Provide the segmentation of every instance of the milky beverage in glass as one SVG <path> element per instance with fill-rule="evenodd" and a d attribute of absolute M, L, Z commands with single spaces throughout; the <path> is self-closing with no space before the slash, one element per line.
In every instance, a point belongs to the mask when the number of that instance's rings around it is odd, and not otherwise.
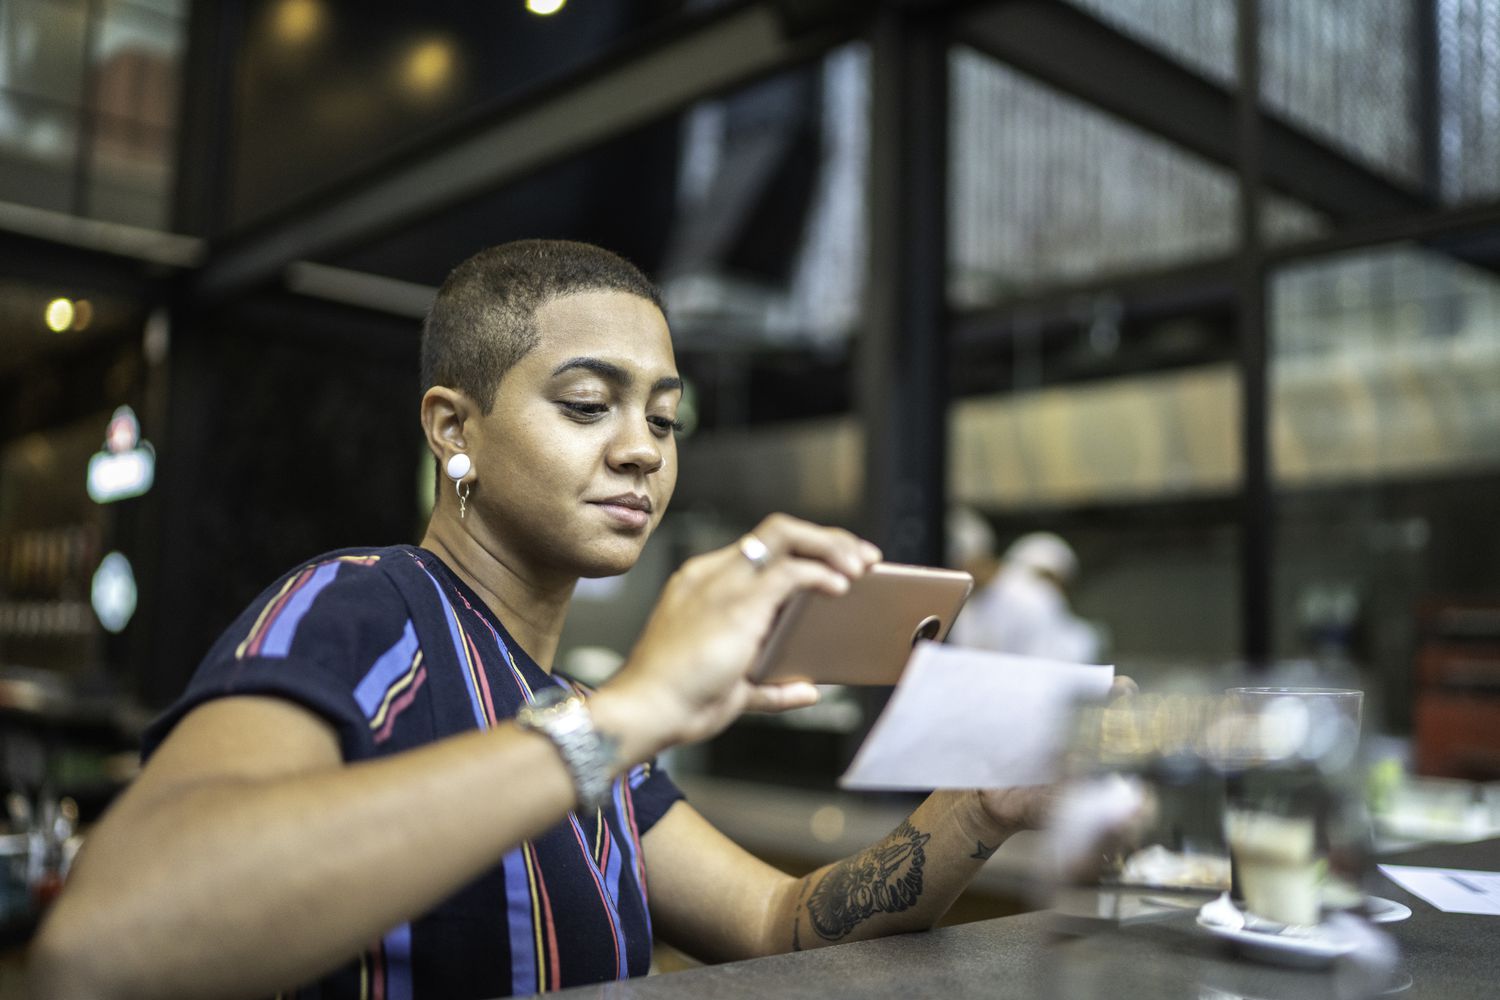
<path fill-rule="evenodd" d="M 1252 752 L 1231 786 L 1224 828 L 1231 855 L 1234 895 L 1251 914 L 1285 924 L 1310 925 L 1319 923 L 1330 869 L 1329 831 L 1334 813 L 1340 808 L 1339 794 L 1355 768 L 1363 694 L 1356 690 L 1317 688 L 1236 688 L 1228 692 L 1247 722 Z"/>
<path fill-rule="evenodd" d="M 1246 909 L 1264 918 L 1287 924 L 1311 925 L 1319 922 L 1321 911 L 1320 870 L 1323 866 L 1315 849 L 1315 822 L 1312 816 L 1285 816 L 1264 812 L 1231 810 L 1226 818 L 1226 834 L 1230 845 L 1233 868 Z"/>

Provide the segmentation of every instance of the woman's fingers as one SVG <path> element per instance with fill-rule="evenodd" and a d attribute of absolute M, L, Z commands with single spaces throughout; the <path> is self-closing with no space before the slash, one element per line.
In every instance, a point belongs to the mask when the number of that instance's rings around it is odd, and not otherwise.
<path fill-rule="evenodd" d="M 815 685 L 805 682 L 790 682 L 782 684 L 772 684 L 752 685 L 751 692 L 746 704 L 746 710 L 762 712 L 780 712 L 809 706 L 816 703 L 820 696 L 819 690 Z"/>
<path fill-rule="evenodd" d="M 773 514 L 764 519 L 746 538 L 756 540 L 767 548 L 769 560 L 790 556 L 821 560 L 851 577 L 857 577 L 882 557 L 879 548 L 844 529 L 824 527 L 783 514 Z"/>

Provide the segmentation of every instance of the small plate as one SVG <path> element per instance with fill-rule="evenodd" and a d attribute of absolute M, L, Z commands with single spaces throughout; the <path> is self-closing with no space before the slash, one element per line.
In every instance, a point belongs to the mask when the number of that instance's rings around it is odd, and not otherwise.
<path fill-rule="evenodd" d="M 1387 898 L 1375 896 L 1367 896 L 1365 900 L 1365 918 L 1374 923 L 1392 923 L 1402 921 L 1412 916 L 1412 911 L 1408 906 Z"/>
<path fill-rule="evenodd" d="M 1357 949 L 1360 941 L 1335 923 L 1326 923 L 1314 926 L 1285 925 L 1263 920 L 1240 910 L 1223 894 L 1200 909 L 1196 922 L 1211 934 L 1233 942 L 1243 954 L 1271 963 L 1306 968 L 1320 968 Z"/>

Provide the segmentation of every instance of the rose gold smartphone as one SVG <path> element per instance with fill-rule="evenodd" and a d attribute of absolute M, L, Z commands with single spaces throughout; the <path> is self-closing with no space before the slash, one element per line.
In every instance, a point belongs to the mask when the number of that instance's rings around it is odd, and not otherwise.
<path fill-rule="evenodd" d="M 897 681 L 918 639 L 942 641 L 973 587 L 973 579 L 967 572 L 891 563 L 878 563 L 852 585 L 849 591 L 838 597 L 804 591 L 791 598 L 772 627 L 754 675 L 761 681 L 801 680 L 852 685 L 892 685 Z"/>

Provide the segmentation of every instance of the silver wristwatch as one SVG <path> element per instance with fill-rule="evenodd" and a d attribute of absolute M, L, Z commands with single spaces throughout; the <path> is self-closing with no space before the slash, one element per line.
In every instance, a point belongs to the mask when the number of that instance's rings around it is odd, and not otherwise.
<path fill-rule="evenodd" d="M 535 692 L 533 702 L 521 708 L 516 715 L 516 722 L 521 728 L 538 732 L 546 736 L 554 743 L 573 779 L 580 806 L 589 811 L 604 806 L 611 793 L 618 746 L 616 741 L 598 731 L 583 697 L 564 687 L 546 687 Z"/>

